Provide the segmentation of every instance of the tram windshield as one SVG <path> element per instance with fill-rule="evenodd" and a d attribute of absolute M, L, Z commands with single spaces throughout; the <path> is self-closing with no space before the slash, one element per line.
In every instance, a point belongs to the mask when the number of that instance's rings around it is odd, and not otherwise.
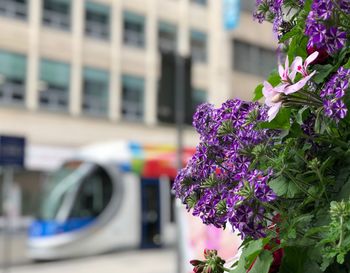
<path fill-rule="evenodd" d="M 69 219 L 87 219 L 97 217 L 105 208 L 111 199 L 113 190 L 113 184 L 111 179 L 105 170 L 101 167 L 93 163 L 78 161 L 71 161 L 66 163 L 58 170 L 50 176 L 47 186 L 45 187 L 39 213 L 39 219 L 46 220 L 53 220 L 63 222 Z"/>
<path fill-rule="evenodd" d="M 93 164 L 88 163 L 80 161 L 72 161 L 66 163 L 59 169 L 50 176 L 44 189 L 43 196 L 39 212 L 39 218 L 47 220 L 54 219 L 62 218 L 62 214 L 59 218 L 63 206 L 65 202 L 69 197 L 73 198 L 74 194 L 77 190 L 79 186 L 81 179 L 92 170 Z"/>

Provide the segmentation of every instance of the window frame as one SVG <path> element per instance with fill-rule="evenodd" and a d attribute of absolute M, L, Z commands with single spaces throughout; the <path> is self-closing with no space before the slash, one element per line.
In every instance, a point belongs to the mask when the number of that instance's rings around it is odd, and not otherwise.
<path fill-rule="evenodd" d="M 123 14 L 123 43 L 124 45 L 136 48 L 143 49 L 146 47 L 146 17 L 140 14 L 128 11 L 124 11 Z"/>
<path fill-rule="evenodd" d="M 23 54 L 8 51 L 0 50 L 0 54 L 3 58 L 2 63 L 6 69 L 0 68 L 0 105 L 20 106 L 25 106 L 26 94 L 27 68 L 27 57 Z"/>
<path fill-rule="evenodd" d="M 259 45 L 254 44 L 243 40 L 237 39 L 232 40 L 233 54 L 233 58 L 231 68 L 235 71 L 263 78 L 267 76 L 277 65 L 277 61 L 276 52 L 272 49 Z M 240 47 L 243 52 L 238 52 Z M 266 60 L 271 60 L 271 62 L 267 62 Z M 263 61 L 264 57 L 266 59 Z"/>
<path fill-rule="evenodd" d="M 0 16 L 4 16 L 4 17 L 16 19 L 24 21 L 27 21 L 28 17 L 28 9 L 29 5 L 28 4 L 28 0 L 23 0 L 23 3 L 20 2 L 15 0 L 0 0 Z M 24 15 L 20 15 L 21 13 L 19 13 L 22 8 L 22 13 Z"/>
<path fill-rule="evenodd" d="M 176 25 L 159 19 L 158 24 L 158 50 L 161 52 L 175 52 L 177 51 L 178 37 L 178 30 Z M 164 36 L 162 38 L 162 34 L 169 34 L 169 36 L 168 37 Z"/>
<path fill-rule="evenodd" d="M 191 56 L 194 63 L 200 63 L 204 64 L 208 62 L 208 37 L 206 32 L 200 31 L 192 29 L 190 33 L 190 40 Z"/>
<path fill-rule="evenodd" d="M 72 22 L 71 16 L 72 10 L 72 5 L 70 1 L 64 0 L 43 0 L 42 5 L 42 17 L 41 21 L 43 26 L 54 28 L 58 30 L 66 31 L 70 31 Z M 62 5 L 61 9 L 66 3 L 67 7 L 67 14 L 66 14 L 62 11 L 52 10 L 54 9 L 48 7 L 49 4 L 57 5 Z"/>
<path fill-rule="evenodd" d="M 39 80 L 40 78 L 39 87 L 39 107 L 45 110 L 61 112 L 67 112 L 69 109 L 70 98 L 71 72 L 71 67 L 69 63 L 48 59 L 44 58 L 40 60 L 40 71 Z M 47 71 L 47 69 L 51 65 L 61 66 L 61 68 L 57 67 L 51 70 L 57 70 L 62 69 L 63 78 L 66 78 L 66 83 L 63 83 L 63 81 L 56 82 L 50 81 L 47 78 L 43 77 L 43 71 Z M 42 67 L 46 65 L 46 70 Z M 58 71 L 53 71 L 56 73 Z M 66 71 L 63 70 L 66 69 Z"/>
<path fill-rule="evenodd" d="M 128 121 L 137 122 L 143 122 L 145 117 L 145 78 L 138 76 L 128 74 L 124 74 L 122 77 L 122 105 L 121 110 L 123 119 Z M 139 92 L 138 97 L 141 98 L 139 101 L 134 102 L 131 100 L 126 100 L 125 96 L 127 91 L 128 91 L 126 84 L 128 81 L 129 83 L 132 81 L 136 81 L 129 85 L 135 85 L 128 90 L 134 93 Z M 137 110 L 131 112 L 131 114 L 126 111 L 126 109 L 130 109 L 130 105 L 134 107 Z M 139 91 L 136 89 L 140 87 Z M 134 96 L 135 94 L 130 95 Z"/>
<path fill-rule="evenodd" d="M 103 4 L 92 2 L 94 1 L 86 1 L 85 4 L 85 15 L 84 19 L 85 21 L 84 32 L 87 37 L 95 38 L 97 39 L 104 40 L 108 40 L 110 39 L 111 25 L 111 15 L 109 11 L 110 10 L 108 6 Z M 90 20 L 89 22 L 88 18 L 89 12 L 91 13 L 95 13 L 95 16 L 105 16 L 106 22 L 102 23 L 102 21 L 100 22 L 96 22 L 99 20 Z M 93 9 L 95 5 L 95 10 L 93 10 Z"/>
<path fill-rule="evenodd" d="M 98 69 L 90 67 L 84 67 L 83 70 L 82 84 L 83 88 L 81 105 L 83 113 L 88 115 L 100 117 L 107 117 L 109 110 L 108 100 L 109 102 L 109 88 L 110 76 L 107 70 Z M 88 75 L 90 73 L 98 73 L 105 74 L 106 78 L 104 83 L 102 83 L 102 80 L 95 80 L 91 78 L 89 80 L 96 83 L 101 84 L 101 89 L 106 89 L 103 91 L 105 96 L 96 96 L 91 94 L 87 94 L 87 89 L 86 87 Z M 106 85 L 103 88 L 102 85 Z M 98 105 L 98 107 L 95 106 Z"/>

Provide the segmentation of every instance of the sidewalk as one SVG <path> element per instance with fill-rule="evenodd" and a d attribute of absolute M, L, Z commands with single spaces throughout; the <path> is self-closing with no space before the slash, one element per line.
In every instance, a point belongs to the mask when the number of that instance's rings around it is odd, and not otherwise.
<path fill-rule="evenodd" d="M 120 252 L 107 255 L 98 256 L 78 259 L 65 261 L 45 263 L 27 265 L 13 268 L 6 272 L 17 273 L 60 273 L 64 272 L 85 273 L 175 273 L 176 269 L 176 254 L 174 249 L 158 249 L 156 250 L 143 250 Z"/>

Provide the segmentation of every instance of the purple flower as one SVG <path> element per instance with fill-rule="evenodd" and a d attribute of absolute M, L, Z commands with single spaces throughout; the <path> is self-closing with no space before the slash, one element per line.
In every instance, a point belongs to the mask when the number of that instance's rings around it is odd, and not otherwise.
<path fill-rule="evenodd" d="M 334 103 L 333 107 L 335 114 L 338 119 L 342 119 L 345 118 L 346 115 L 348 110 L 346 106 L 342 100 L 339 100 Z"/>
<path fill-rule="evenodd" d="M 342 28 L 338 27 L 332 26 L 333 15 L 339 11 L 331 0 L 314 0 L 312 4 L 311 9 L 307 18 L 305 26 L 305 34 L 309 36 L 308 47 L 312 47 L 318 50 L 326 50 L 328 54 L 333 54 L 337 52 L 345 46 L 346 40 L 346 32 Z M 348 1 L 345 1 L 340 4 L 340 7 L 346 9 L 346 10 L 350 7 Z M 342 12 L 348 12 L 343 9 Z"/>
<path fill-rule="evenodd" d="M 347 114 L 347 108 L 342 99 L 345 95 L 349 87 L 350 69 L 345 69 L 344 67 L 340 67 L 336 73 L 332 76 L 325 86 L 321 91 L 320 95 L 323 100 L 324 109 L 326 116 L 327 116 L 337 121 L 344 118 Z"/>
<path fill-rule="evenodd" d="M 259 21 L 259 23 L 261 23 L 267 19 L 268 17 L 268 19 L 272 18 L 273 24 L 273 30 L 275 34 L 279 35 L 283 21 L 283 11 L 282 9 L 284 0 L 256 0 L 256 9 L 253 14 L 254 19 Z M 268 11 L 267 11 L 263 8 L 262 10 L 260 6 L 268 7 Z"/>
<path fill-rule="evenodd" d="M 339 50 L 345 46 L 346 42 L 346 32 L 341 30 L 339 29 L 341 28 L 331 27 L 327 30 L 326 37 L 326 47 L 329 53 L 335 53 Z"/>
<path fill-rule="evenodd" d="M 330 19 L 332 15 L 332 13 L 334 6 L 331 0 L 317 0 L 313 2 L 313 10 L 315 10 L 317 15 L 319 19 L 326 20 Z"/>
<path fill-rule="evenodd" d="M 173 188 L 176 194 L 193 214 L 201 218 L 203 223 L 221 227 L 225 226 L 226 222 L 230 222 L 232 226 L 246 236 L 258 237 L 263 235 L 263 226 L 260 216 L 256 215 L 256 210 L 262 211 L 261 203 L 274 201 L 276 197 L 267 184 L 272 172 L 265 173 L 258 170 L 250 170 L 252 159 L 243 151 L 251 149 L 258 144 L 267 142 L 275 132 L 264 129 L 256 129 L 257 122 L 267 121 L 267 108 L 256 103 L 242 101 L 237 98 L 223 103 L 221 107 L 215 108 L 209 104 L 205 104 L 198 107 L 194 117 L 193 123 L 200 136 L 201 143 L 197 146 L 195 153 L 185 168 L 180 171 L 175 180 Z M 254 215 L 250 216 L 248 209 L 254 207 Z"/>

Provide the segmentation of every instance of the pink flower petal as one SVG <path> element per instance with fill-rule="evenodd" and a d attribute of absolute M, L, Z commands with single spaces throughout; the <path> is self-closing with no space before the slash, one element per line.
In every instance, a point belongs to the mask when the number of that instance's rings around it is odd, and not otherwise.
<path fill-rule="evenodd" d="M 282 65 L 279 65 L 278 70 L 279 70 L 279 74 L 282 80 L 284 79 L 284 69 Z"/>
<path fill-rule="evenodd" d="M 289 74 L 291 80 L 294 81 L 295 77 L 297 73 L 297 72 L 302 73 L 303 68 L 302 63 L 302 58 L 298 56 L 294 59 L 294 60 L 291 66 L 291 70 L 292 70 L 290 74 L 290 76 Z"/>
<path fill-rule="evenodd" d="M 313 71 L 311 74 L 306 77 L 302 79 L 298 82 L 294 84 L 289 86 L 285 89 L 284 94 L 288 95 L 296 92 L 303 88 L 305 85 L 316 72 L 317 71 Z"/>
<path fill-rule="evenodd" d="M 281 109 L 282 102 L 278 102 L 280 103 L 277 103 L 268 110 L 268 121 L 271 122 L 276 116 L 279 111 L 280 107 Z"/>
<path fill-rule="evenodd" d="M 315 52 L 308 56 L 305 61 L 304 65 L 305 71 L 307 67 L 310 63 L 311 63 L 318 57 L 319 53 L 320 52 L 316 51 Z"/>
<path fill-rule="evenodd" d="M 263 97 L 268 97 L 273 96 L 275 92 L 274 93 L 274 89 L 273 87 L 269 82 L 265 81 L 264 80 L 263 86 L 264 86 L 262 90 L 263 95 L 265 96 Z"/>

